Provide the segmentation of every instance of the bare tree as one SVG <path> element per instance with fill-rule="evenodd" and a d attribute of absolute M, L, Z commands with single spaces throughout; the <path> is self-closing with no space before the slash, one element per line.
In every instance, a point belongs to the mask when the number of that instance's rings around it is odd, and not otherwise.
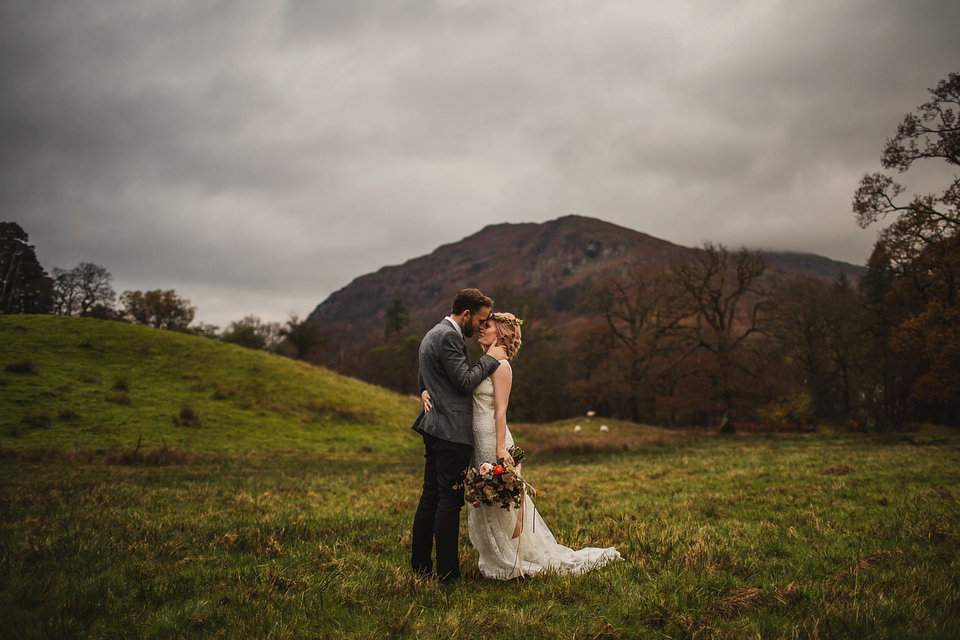
<path fill-rule="evenodd" d="M 829 419 L 852 416 L 855 412 L 864 386 L 863 373 L 869 366 L 869 324 L 864 297 L 842 275 L 833 282 L 810 279 L 793 282 L 781 288 L 771 297 L 764 314 L 771 335 L 782 358 L 800 370 L 803 386 L 811 395 L 817 415 Z"/>
<path fill-rule="evenodd" d="M 54 313 L 58 315 L 78 315 L 80 312 L 79 297 L 79 292 L 76 280 L 76 270 L 65 270 L 55 266 L 52 271 L 53 279 L 54 301 Z"/>
<path fill-rule="evenodd" d="M 55 313 L 62 315 L 90 315 L 94 309 L 111 309 L 117 297 L 111 283 L 113 277 L 105 267 L 89 262 L 83 262 L 68 271 L 58 268 L 53 268 L 54 305 Z"/>
<path fill-rule="evenodd" d="M 876 425 L 905 426 L 909 417 L 960 424 L 955 397 L 929 391 L 960 377 L 960 361 L 949 355 L 954 345 L 956 308 L 960 306 L 960 177 L 956 173 L 942 192 L 916 193 L 907 201 L 907 189 L 888 175 L 877 173 L 864 175 L 853 199 L 853 210 L 862 228 L 891 217 L 893 221 L 879 232 L 864 281 L 874 319 L 875 369 L 876 408 Z M 951 73 L 930 90 L 931 99 L 906 115 L 892 138 L 888 139 L 880 158 L 883 167 L 903 173 L 931 162 L 960 167 L 960 73 Z"/>
<path fill-rule="evenodd" d="M 886 174 L 874 173 L 863 176 L 853 199 L 853 208 L 858 224 L 864 228 L 889 216 L 896 216 L 895 220 L 880 232 L 878 240 L 900 276 L 908 278 L 925 303 L 937 298 L 949 306 L 956 304 L 958 284 L 960 280 L 960 176 L 956 176 L 943 192 L 938 194 L 916 194 L 908 203 L 898 199 L 907 189 Z M 960 73 L 952 73 L 930 91 L 932 99 L 904 117 L 894 137 L 888 140 L 881 156 L 882 167 L 904 173 L 921 160 L 943 161 L 955 167 L 960 165 Z"/>
<path fill-rule="evenodd" d="M 617 275 L 610 277 L 597 288 L 591 307 L 603 317 L 612 348 L 609 354 L 607 366 L 595 370 L 595 375 L 603 371 L 601 385 L 615 389 L 618 396 L 628 401 L 630 417 L 633 421 L 652 421 L 655 417 L 655 402 L 658 389 L 669 375 L 672 363 L 683 356 L 677 351 L 676 338 L 678 329 L 689 315 L 679 306 L 676 290 L 658 274 L 639 267 L 632 267 Z"/>
<path fill-rule="evenodd" d="M 735 381 L 743 374 L 754 378 L 755 372 L 747 363 L 749 353 L 748 341 L 760 328 L 756 302 L 768 293 L 759 285 L 766 266 L 761 254 L 744 248 L 732 257 L 723 245 L 708 242 L 690 258 L 673 264 L 668 278 L 682 293 L 691 322 L 685 325 L 682 333 L 691 349 L 706 364 L 697 371 L 709 380 L 714 398 L 718 403 L 723 431 L 733 431 L 730 413 L 737 390 Z"/>
<path fill-rule="evenodd" d="M 79 302 L 81 315 L 87 315 L 98 303 L 110 307 L 115 301 L 117 296 L 111 284 L 113 277 L 105 267 L 89 262 L 82 262 L 75 269 L 78 289 L 80 295 Z"/>

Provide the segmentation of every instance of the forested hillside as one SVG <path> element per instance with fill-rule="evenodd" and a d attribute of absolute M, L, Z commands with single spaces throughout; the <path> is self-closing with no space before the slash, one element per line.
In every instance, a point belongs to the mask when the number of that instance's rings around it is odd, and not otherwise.
<path fill-rule="evenodd" d="M 596 219 L 570 215 L 542 224 L 503 224 L 489 226 L 459 242 L 441 247 L 428 255 L 360 277 L 319 305 L 306 321 L 325 337 L 316 359 L 333 368 L 406 393 L 416 393 L 417 350 L 420 336 L 448 312 L 448 306 L 458 289 L 474 285 L 495 299 L 495 308 L 513 311 L 524 318 L 524 346 L 515 363 L 516 377 L 511 408 L 520 419 L 549 420 L 595 411 L 639 422 L 670 424 L 719 424 L 720 420 L 798 426 L 814 418 L 817 401 L 829 416 L 851 413 L 851 404 L 794 392 L 795 367 L 770 367 L 783 359 L 769 333 L 776 323 L 763 309 L 774 309 L 774 294 L 798 286 L 822 287 L 841 304 L 865 269 L 813 255 L 742 251 L 709 244 L 690 249 Z"/>

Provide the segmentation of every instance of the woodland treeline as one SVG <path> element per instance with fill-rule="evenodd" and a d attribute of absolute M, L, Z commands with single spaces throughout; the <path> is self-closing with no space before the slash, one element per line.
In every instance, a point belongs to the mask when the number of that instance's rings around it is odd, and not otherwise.
<path fill-rule="evenodd" d="M 510 420 L 542 422 L 596 411 L 597 415 L 663 425 L 801 429 L 823 424 L 866 430 L 902 429 L 919 420 L 960 426 L 960 309 L 956 295 L 960 261 L 960 176 L 939 193 L 912 194 L 887 173 L 865 174 L 853 198 L 853 213 L 861 227 L 882 226 L 860 281 L 809 279 L 773 284 L 760 253 L 709 244 L 660 272 L 635 265 L 580 290 L 563 306 L 575 308 L 574 320 L 556 313 L 556 300 L 537 292 L 503 288 L 488 291 L 498 307 L 525 318 L 523 346 L 515 361 Z M 107 269 L 87 262 L 68 270 L 55 268 L 49 276 L 39 263 L 24 231 L 15 222 L 0 223 L 0 313 L 52 313 L 100 317 L 195 333 L 320 364 L 403 393 L 417 394 L 417 358 L 420 336 L 408 333 L 408 311 L 398 296 L 384 310 L 384 335 L 368 343 L 361 359 L 344 358 L 335 334 L 293 316 L 283 325 L 248 316 L 222 330 L 210 325 L 191 326 L 196 310 L 171 290 L 114 292 Z M 930 91 L 931 99 L 906 116 L 881 153 L 882 166 L 889 171 L 922 173 L 930 163 L 960 166 L 960 74 L 951 74 Z"/>
<path fill-rule="evenodd" d="M 113 276 L 106 267 L 92 262 L 82 262 L 70 270 L 54 267 L 49 275 L 39 262 L 27 232 L 15 222 L 0 222 L 0 275 L 3 279 L 0 291 L 0 314 L 50 314 L 88 317 L 133 323 L 160 329 L 178 331 L 218 339 L 254 349 L 261 349 L 302 360 L 318 361 L 317 350 L 321 343 L 320 331 L 292 315 L 286 323 L 265 322 L 253 314 L 232 322 L 222 332 L 218 326 L 204 323 L 193 324 L 197 308 L 173 289 L 127 290 L 118 296 L 112 285 Z"/>

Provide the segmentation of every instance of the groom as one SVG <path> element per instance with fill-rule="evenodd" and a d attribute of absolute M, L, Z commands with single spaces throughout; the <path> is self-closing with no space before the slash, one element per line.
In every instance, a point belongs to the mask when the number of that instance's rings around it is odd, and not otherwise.
<path fill-rule="evenodd" d="M 470 463 L 473 445 L 472 422 L 472 390 L 495 370 L 506 356 L 502 347 L 494 346 L 471 368 L 464 339 L 472 336 L 485 321 L 494 302 L 474 287 L 459 292 L 453 302 L 451 313 L 425 335 L 419 348 L 419 384 L 421 392 L 429 390 L 433 407 L 428 412 L 422 407 L 412 427 L 422 435 L 425 448 L 425 463 L 423 489 L 413 525 L 412 540 L 412 568 L 417 574 L 428 575 L 432 570 L 432 548 L 436 541 L 436 575 L 442 584 L 451 584 L 460 578 L 458 547 L 460 513 L 464 500 L 462 488 L 454 488 L 464 480 L 464 472 Z"/>

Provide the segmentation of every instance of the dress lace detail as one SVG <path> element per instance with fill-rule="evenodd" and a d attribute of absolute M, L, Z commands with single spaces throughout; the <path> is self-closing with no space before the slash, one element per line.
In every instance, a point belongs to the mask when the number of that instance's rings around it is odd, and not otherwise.
<path fill-rule="evenodd" d="M 479 570 L 484 577 L 504 580 L 537 574 L 543 571 L 564 574 L 580 574 L 621 557 L 614 547 L 604 549 L 589 547 L 576 551 L 557 542 L 528 495 L 523 506 L 523 527 L 519 538 L 511 539 L 517 520 L 517 509 L 503 509 L 494 506 L 468 507 L 468 526 L 469 538 L 479 555 Z M 494 462 L 496 458 L 496 433 L 492 379 L 486 378 L 473 392 L 473 428 L 474 442 L 473 465 L 477 466 L 483 462 Z M 508 448 L 515 443 L 508 427 L 506 434 L 506 444 Z"/>

